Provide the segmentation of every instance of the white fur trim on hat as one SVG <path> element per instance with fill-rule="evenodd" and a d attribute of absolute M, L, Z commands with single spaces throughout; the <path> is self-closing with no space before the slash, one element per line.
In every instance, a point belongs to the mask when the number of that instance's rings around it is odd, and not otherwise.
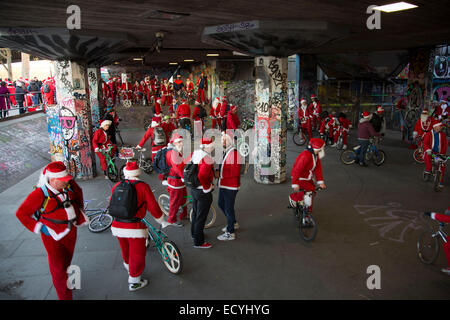
<path fill-rule="evenodd" d="M 111 125 L 112 123 L 112 121 L 110 120 L 105 120 L 100 124 L 100 128 L 101 126 L 102 128 L 106 125 Z"/>

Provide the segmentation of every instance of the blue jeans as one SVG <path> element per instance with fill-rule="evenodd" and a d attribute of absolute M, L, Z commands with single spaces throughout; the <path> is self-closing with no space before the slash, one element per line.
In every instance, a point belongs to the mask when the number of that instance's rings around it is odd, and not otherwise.
<path fill-rule="evenodd" d="M 357 160 L 358 160 L 360 164 L 363 163 L 365 163 L 365 157 L 369 144 L 370 146 L 370 141 L 368 140 L 360 140 L 358 139 L 360 147 L 356 152 L 357 156 L 358 156 Z"/>
<path fill-rule="evenodd" d="M 234 233 L 234 224 L 236 223 L 235 214 L 235 208 L 234 210 L 236 196 L 239 190 L 232 190 L 223 188 L 219 188 L 219 194 L 218 205 L 225 215 L 227 220 L 227 231 L 230 233 Z"/>

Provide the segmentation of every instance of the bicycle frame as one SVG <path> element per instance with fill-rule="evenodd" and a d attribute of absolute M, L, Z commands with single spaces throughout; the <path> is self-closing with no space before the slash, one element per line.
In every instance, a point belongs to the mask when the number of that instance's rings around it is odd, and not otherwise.
<path fill-rule="evenodd" d="M 155 243 L 155 246 L 160 254 L 164 259 L 165 261 L 169 260 L 167 252 L 164 247 L 163 244 L 164 240 L 168 238 L 166 234 L 160 229 L 157 230 L 153 225 L 151 225 L 149 221 L 144 218 L 141 221 L 146 225 L 149 231 L 149 236 L 151 240 Z"/>
<path fill-rule="evenodd" d="M 444 243 L 447 243 L 447 240 L 446 240 L 448 236 L 443 229 L 444 225 L 444 223 L 440 223 L 438 231 L 437 231 L 434 233 L 432 235 L 433 238 L 440 236 Z"/>

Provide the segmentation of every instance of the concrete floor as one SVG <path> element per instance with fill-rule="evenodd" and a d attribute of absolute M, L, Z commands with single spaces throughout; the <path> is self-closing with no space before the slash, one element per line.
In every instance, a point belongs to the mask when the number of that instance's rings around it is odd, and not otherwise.
<path fill-rule="evenodd" d="M 301 242 L 287 199 L 290 190 L 290 180 L 280 185 L 261 185 L 254 182 L 252 170 L 243 178 L 242 188 L 238 195 L 236 205 L 237 219 L 241 227 L 234 242 L 221 242 L 216 239 L 226 222 L 220 210 L 214 227 L 205 231 L 206 237 L 214 246 L 208 250 L 193 249 L 189 224 L 182 228 L 168 227 L 164 230 L 180 249 L 183 256 L 184 269 L 180 275 L 173 275 L 167 271 L 154 248 L 148 250 L 144 275 L 149 281 L 149 286 L 131 294 L 127 287 L 127 274 L 123 267 L 118 243 L 109 230 L 99 234 L 92 233 L 86 228 L 79 229 L 76 251 L 72 263 L 81 267 L 81 289 L 74 292 L 74 299 L 326 299 L 450 299 L 450 278 L 439 271 L 447 263 L 443 251 L 434 266 L 423 265 L 416 256 L 416 239 L 428 224 L 421 218 L 424 211 L 442 211 L 449 206 L 450 182 L 447 174 L 444 192 L 434 193 L 431 183 L 421 182 L 422 166 L 415 163 L 411 151 L 400 140 L 400 132 L 389 132 L 382 146 L 387 155 L 387 162 L 379 168 L 371 164 L 366 168 L 340 164 L 338 150 L 329 148 L 323 161 L 325 181 L 328 189 L 317 195 L 314 212 L 319 228 L 318 236 L 311 245 Z M 45 251 L 39 237 L 25 229 L 15 217 L 16 209 L 32 189 L 39 175 L 38 170 L 0 194 L 0 299 L 56 299 L 56 294 L 51 282 Z M 112 184 L 101 176 L 91 181 L 80 181 L 86 199 L 92 199 L 91 207 L 105 206 Z M 368 278 L 367 267 L 377 264 L 381 270 L 381 289 L 369 290 L 366 284 Z M 297 155 L 303 148 L 294 145 L 289 132 L 287 154 L 288 175 Z M 143 174 L 143 179 L 151 185 L 157 196 L 164 191 L 155 174 L 149 175 Z M 144 130 L 124 130 L 122 132 L 125 141 L 136 144 Z M 217 208 L 217 189 L 214 193 L 214 204 Z"/>

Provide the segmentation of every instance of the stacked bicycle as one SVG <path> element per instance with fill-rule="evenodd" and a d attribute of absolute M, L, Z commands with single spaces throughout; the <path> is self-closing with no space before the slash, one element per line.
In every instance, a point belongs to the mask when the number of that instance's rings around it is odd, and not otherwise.
<path fill-rule="evenodd" d="M 153 165 L 150 159 L 146 159 L 144 153 L 146 150 L 146 148 L 126 147 L 121 147 L 119 153 L 119 158 L 128 162 L 132 160 L 136 160 L 140 169 L 142 169 L 145 173 L 150 174 L 153 172 Z M 120 179 L 122 180 L 124 179 L 124 175 L 123 171 L 127 164 L 123 164 L 120 169 Z"/>

